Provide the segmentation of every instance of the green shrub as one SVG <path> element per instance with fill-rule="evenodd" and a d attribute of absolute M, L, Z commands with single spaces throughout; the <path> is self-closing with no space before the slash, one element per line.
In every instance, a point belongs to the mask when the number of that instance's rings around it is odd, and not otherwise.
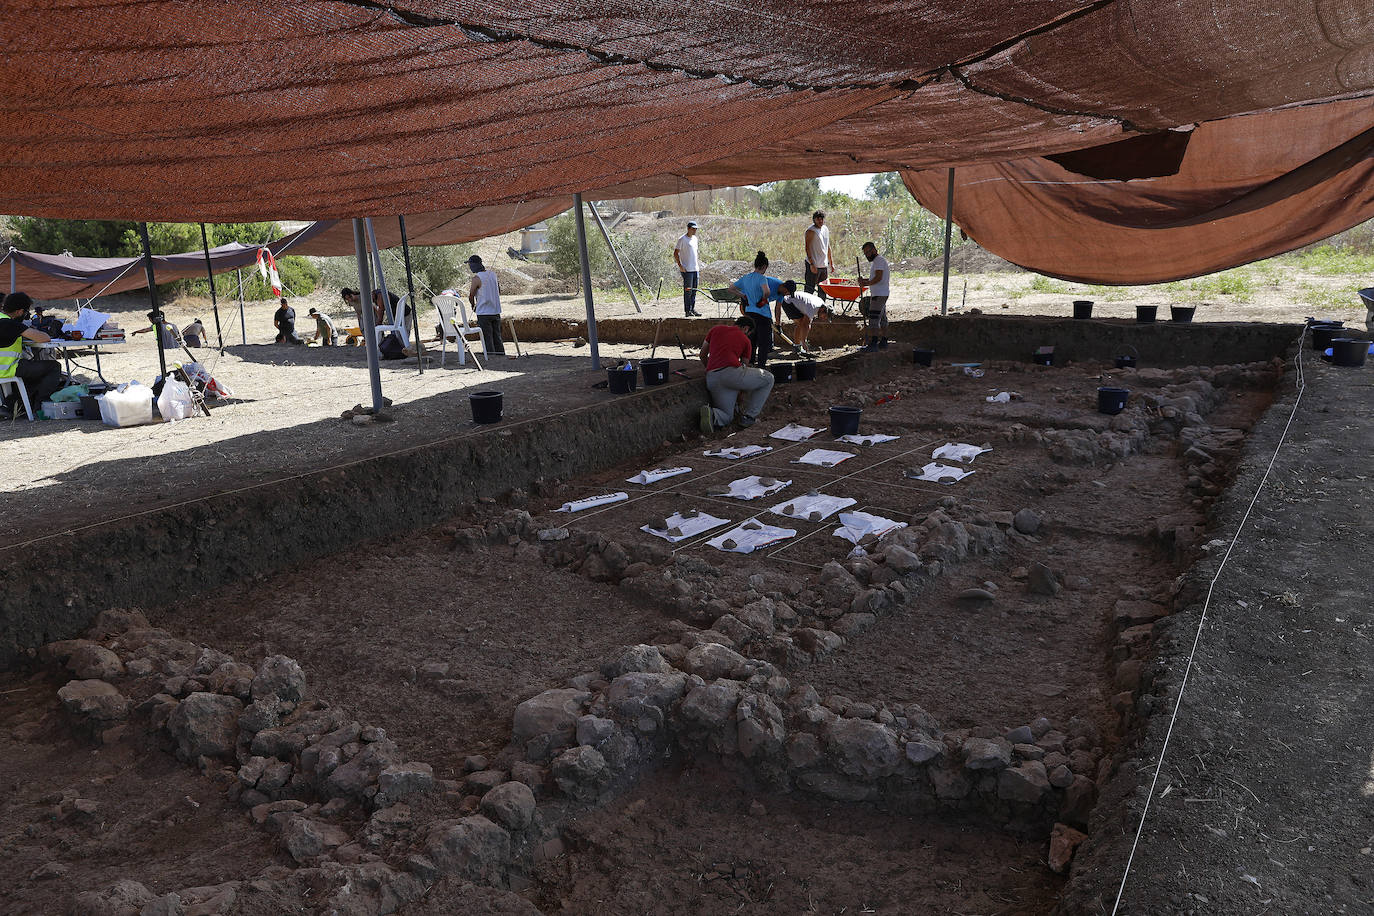
<path fill-rule="evenodd" d="M 1055 294 L 1064 294 L 1070 291 L 1069 284 L 1062 281 L 1047 277 L 1036 273 L 1032 278 L 1029 285 L 1030 290 L 1038 293 Z"/>
<path fill-rule="evenodd" d="M 576 237 L 575 215 L 569 212 L 558 216 L 548 221 L 548 243 L 551 250 L 549 262 L 559 277 L 580 279 L 581 263 Z M 608 269 L 613 269 L 608 250 L 598 230 L 591 225 L 586 226 L 588 257 L 592 278 L 603 276 Z"/>
<path fill-rule="evenodd" d="M 818 178 L 789 180 L 767 183 L 760 186 L 763 213 L 771 215 L 809 214 L 815 209 L 820 197 L 820 186 Z"/>

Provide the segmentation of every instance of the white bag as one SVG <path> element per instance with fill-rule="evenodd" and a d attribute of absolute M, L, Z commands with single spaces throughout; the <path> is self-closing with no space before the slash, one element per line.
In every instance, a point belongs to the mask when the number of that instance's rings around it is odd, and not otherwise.
<path fill-rule="evenodd" d="M 174 378 L 169 378 L 164 384 L 157 401 L 158 409 L 163 419 L 171 421 L 188 418 L 193 415 L 194 407 L 189 387 L 183 382 Z"/>

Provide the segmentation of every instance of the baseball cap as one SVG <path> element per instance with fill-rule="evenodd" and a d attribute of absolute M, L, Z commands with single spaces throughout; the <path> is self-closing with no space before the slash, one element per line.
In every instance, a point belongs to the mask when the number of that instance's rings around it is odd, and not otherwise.
<path fill-rule="evenodd" d="M 687 221 L 687 228 L 697 228 L 699 224 L 695 221 Z"/>

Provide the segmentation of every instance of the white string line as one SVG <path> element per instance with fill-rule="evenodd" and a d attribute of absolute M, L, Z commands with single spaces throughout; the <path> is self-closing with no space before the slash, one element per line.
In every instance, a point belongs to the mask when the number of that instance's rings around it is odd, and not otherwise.
<path fill-rule="evenodd" d="M 1125 888 L 1150 810 L 1155 791 L 1182 703 L 1210 606 L 1216 584 L 1225 569 L 1231 555 L 1267 482 L 1293 422 L 1305 392 L 1305 379 L 1302 362 L 1307 329 L 1305 325 L 1298 341 L 1295 361 L 1297 369 L 1297 396 L 1280 438 L 1251 499 L 1208 586 L 1195 636 L 1187 658 L 1183 676 L 1156 764 L 1154 774 L 1111 913 L 1116 916 L 1120 908 Z"/>

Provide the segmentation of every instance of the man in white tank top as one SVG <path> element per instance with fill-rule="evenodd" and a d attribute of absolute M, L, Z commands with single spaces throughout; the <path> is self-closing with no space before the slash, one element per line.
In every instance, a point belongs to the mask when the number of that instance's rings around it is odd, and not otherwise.
<path fill-rule="evenodd" d="M 485 355 L 505 353 L 500 327 L 501 313 L 499 286 L 496 274 L 485 267 L 480 256 L 472 255 L 468 260 L 468 267 L 473 274 L 468 293 L 468 300 L 474 311 L 477 323 L 483 335 Z"/>
<path fill-rule="evenodd" d="M 818 210 L 813 215 L 813 225 L 805 230 L 804 239 L 806 257 L 805 266 L 805 279 L 804 292 L 815 293 L 818 284 L 825 281 L 834 267 L 830 244 L 829 228 L 825 224 L 825 212 Z"/>

